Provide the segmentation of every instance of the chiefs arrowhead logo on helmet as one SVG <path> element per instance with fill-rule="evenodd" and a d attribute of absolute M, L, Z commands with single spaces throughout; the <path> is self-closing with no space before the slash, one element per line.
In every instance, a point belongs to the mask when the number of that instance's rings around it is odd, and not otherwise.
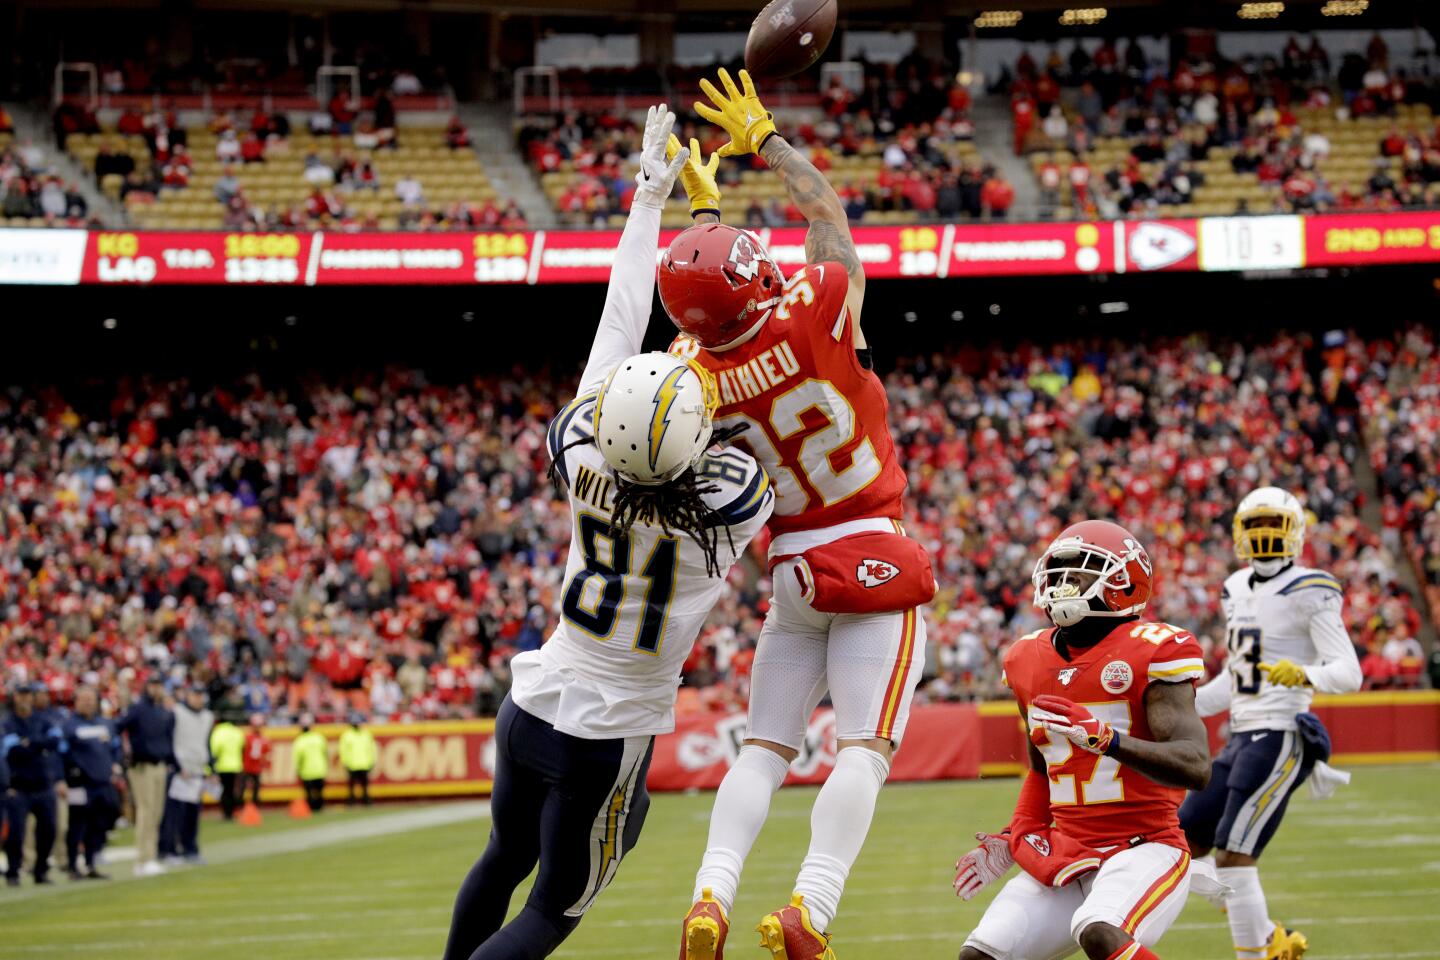
<path fill-rule="evenodd" d="M 657 268 L 657 285 L 666 313 L 677 327 L 707 349 L 722 351 L 758 329 L 782 295 L 784 276 L 756 236 L 734 227 L 717 223 L 697 224 L 675 236 Z"/>
<path fill-rule="evenodd" d="M 1142 545 L 1132 538 L 1127 538 L 1123 541 L 1127 551 L 1124 558 L 1128 561 L 1132 559 L 1142 567 L 1146 574 L 1153 574 L 1153 566 L 1148 554 Z"/>
<path fill-rule="evenodd" d="M 731 265 L 735 273 L 746 281 L 752 280 L 757 276 L 759 256 L 755 244 L 752 239 L 747 233 L 740 232 L 736 235 L 726 263 Z"/>
<path fill-rule="evenodd" d="M 899 568 L 889 562 L 871 559 L 864 559 L 856 566 L 856 580 L 868 588 L 872 588 L 890 581 L 900 573 Z"/>
<path fill-rule="evenodd" d="M 1051 847 L 1049 842 L 1045 837 L 1032 833 L 1027 834 L 1023 837 L 1024 841 L 1039 853 L 1043 857 L 1048 857 L 1051 852 Z"/>

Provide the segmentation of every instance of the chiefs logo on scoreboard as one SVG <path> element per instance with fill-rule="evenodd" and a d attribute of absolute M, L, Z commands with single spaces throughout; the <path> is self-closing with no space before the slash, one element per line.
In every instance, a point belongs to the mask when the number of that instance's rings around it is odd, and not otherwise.
<path fill-rule="evenodd" d="M 1160 270 L 1181 263 L 1197 251 L 1196 237 L 1173 225 L 1149 222 L 1140 224 L 1134 228 L 1129 237 L 1129 251 L 1132 262 L 1142 271 Z"/>

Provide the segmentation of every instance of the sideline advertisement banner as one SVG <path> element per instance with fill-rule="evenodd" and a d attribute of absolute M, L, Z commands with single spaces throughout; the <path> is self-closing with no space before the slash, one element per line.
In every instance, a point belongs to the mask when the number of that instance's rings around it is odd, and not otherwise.
<path fill-rule="evenodd" d="M 912 711 L 901 749 L 895 755 L 889 781 L 904 781 L 975 778 L 981 774 L 981 733 L 979 713 L 973 704 L 919 706 Z M 681 717 L 675 733 L 657 738 L 648 781 L 651 791 L 716 788 L 737 756 L 744 737 L 746 719 L 744 713 L 716 713 Z M 791 767 L 785 784 L 823 784 L 835 762 L 834 712 L 828 709 L 817 710 L 810 722 L 800 755 Z"/>
<path fill-rule="evenodd" d="M 418 722 L 413 724 L 378 724 L 370 727 L 379 747 L 377 765 L 370 777 L 370 793 L 377 798 L 414 798 L 488 795 L 491 791 L 494 763 L 493 742 L 494 720 L 479 720 Z M 289 801 L 304 794 L 295 774 L 291 744 L 300 731 L 297 727 L 267 728 L 264 734 L 273 741 L 268 768 L 261 776 L 261 798 L 263 802 Z M 339 738 L 346 724 L 321 724 L 314 727 L 328 739 L 330 762 L 325 791 L 326 798 L 344 798 L 348 777 L 339 759 Z"/>
<path fill-rule="evenodd" d="M 973 704 L 935 704 L 915 707 L 889 780 L 915 781 L 1023 775 L 1026 768 L 1026 737 L 1013 700 Z M 379 745 L 379 759 L 370 790 L 376 798 L 415 798 L 488 795 L 495 767 L 492 719 L 376 725 L 371 728 Z M 1317 697 L 1313 708 L 1332 733 L 1336 766 L 1393 763 L 1440 762 L 1440 690 L 1365 693 Z M 745 728 L 744 713 L 703 713 L 680 717 L 675 732 L 657 738 L 648 782 L 652 792 L 716 788 L 740 750 Z M 787 784 L 819 784 L 828 776 L 835 757 L 834 714 L 827 707 L 813 714 L 801 754 L 787 777 Z M 274 741 L 269 767 L 262 779 L 262 801 L 289 801 L 303 793 L 294 776 L 290 747 L 298 728 L 268 728 L 265 734 Z M 344 725 L 317 725 L 330 742 L 331 764 L 325 796 L 345 797 L 346 774 L 338 759 L 338 739 Z M 1207 721 L 1215 750 L 1224 744 L 1224 720 L 1217 717 Z"/>

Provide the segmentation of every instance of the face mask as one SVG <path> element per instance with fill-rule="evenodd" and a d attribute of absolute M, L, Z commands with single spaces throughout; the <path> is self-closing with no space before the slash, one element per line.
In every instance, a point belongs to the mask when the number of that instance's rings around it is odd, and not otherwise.
<path fill-rule="evenodd" d="M 1048 608 L 1048 612 L 1053 622 L 1059 627 L 1069 627 L 1077 624 L 1092 613 L 1088 600 L 1080 598 L 1071 598 L 1052 602 Z"/>
<path fill-rule="evenodd" d="M 1256 560 L 1252 561 L 1251 566 L 1254 572 L 1262 577 L 1269 578 L 1275 576 L 1293 562 L 1288 558 L 1272 558 L 1274 559 Z"/>

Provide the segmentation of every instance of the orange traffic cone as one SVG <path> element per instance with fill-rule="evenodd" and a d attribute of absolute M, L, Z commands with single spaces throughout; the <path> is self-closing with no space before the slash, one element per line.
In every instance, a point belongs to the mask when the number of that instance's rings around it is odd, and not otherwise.
<path fill-rule="evenodd" d="M 302 797 L 296 797 L 289 806 L 288 810 L 289 814 L 292 818 L 300 819 L 311 818 L 312 812 L 306 800 Z"/>
<path fill-rule="evenodd" d="M 262 816 L 257 806 L 252 802 L 247 802 L 243 807 L 239 816 L 239 822 L 241 826 L 252 827 L 259 827 L 262 823 Z"/>

